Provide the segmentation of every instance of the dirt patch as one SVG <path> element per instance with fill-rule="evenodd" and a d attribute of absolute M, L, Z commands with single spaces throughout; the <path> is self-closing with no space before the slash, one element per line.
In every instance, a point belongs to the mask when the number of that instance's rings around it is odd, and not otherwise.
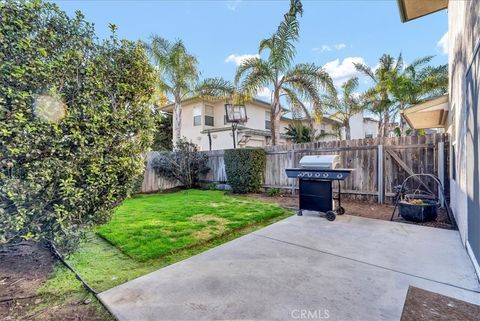
<path fill-rule="evenodd" d="M 208 203 L 208 206 L 215 207 L 215 208 L 218 207 L 224 206 L 228 206 L 228 204 L 220 202 L 218 203 Z"/>
<path fill-rule="evenodd" d="M 56 305 L 48 304 L 47 299 L 37 294 L 37 289 L 43 285 L 52 271 L 56 260 L 47 248 L 34 242 L 23 242 L 18 244 L 0 247 L 0 320 L 104 320 L 97 317 L 98 313 L 92 305 L 79 304 Z"/>
<path fill-rule="evenodd" d="M 345 209 L 346 214 L 351 215 L 375 219 L 386 220 L 390 220 L 394 207 L 395 206 L 388 204 L 381 204 L 342 199 L 342 205 Z M 282 195 L 271 197 L 265 194 L 253 194 L 248 194 L 248 196 L 264 201 L 278 204 L 284 207 L 297 209 L 299 200 L 297 195 Z M 446 212 L 443 208 L 438 210 L 438 216 L 436 221 L 434 221 L 423 223 L 417 223 L 409 222 L 398 216 L 398 208 L 395 214 L 394 221 L 406 223 L 448 229 L 452 229 L 452 226 L 448 222 L 448 217 Z"/>
<path fill-rule="evenodd" d="M 191 217 L 191 221 L 202 223 L 207 223 L 214 222 L 214 224 L 210 224 L 198 231 L 191 234 L 196 239 L 204 241 L 204 240 L 208 240 L 217 235 L 223 234 L 226 230 L 226 225 L 230 222 L 223 218 L 212 215 L 200 214 L 199 215 L 195 215 Z"/>
<path fill-rule="evenodd" d="M 408 291 L 401 318 L 401 321 L 427 321 L 431 320 L 446 321 L 477 321 L 480 314 L 480 306 L 472 304 L 418 288 L 410 286 Z"/>

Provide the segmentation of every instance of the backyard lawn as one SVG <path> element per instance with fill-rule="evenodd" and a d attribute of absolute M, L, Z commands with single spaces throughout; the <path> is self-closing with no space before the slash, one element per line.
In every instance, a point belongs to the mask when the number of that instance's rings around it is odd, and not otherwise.
<path fill-rule="evenodd" d="M 97 228 L 97 233 L 129 256 L 139 261 L 143 261 L 161 256 L 204 243 L 217 237 L 228 234 L 237 229 L 276 217 L 285 213 L 285 209 L 277 205 L 265 203 L 258 200 L 242 197 L 225 195 L 222 191 L 186 190 L 175 193 L 151 195 L 142 195 L 126 200 L 123 205 L 118 208 L 110 222 Z"/>
<path fill-rule="evenodd" d="M 115 212 L 111 221 L 88 234 L 79 247 L 67 260 L 96 291 L 103 291 L 160 268 L 169 265 L 246 234 L 291 215 L 291 211 L 285 209 L 276 204 L 268 203 L 245 196 L 230 196 L 221 191 L 187 190 L 168 194 L 139 195 L 125 201 Z M 78 302 L 90 297 L 75 276 L 61 265 L 57 264 L 53 275 L 38 292 L 45 299 L 37 308 L 66 305 L 66 302 Z M 102 307 L 94 301 L 96 308 L 102 312 Z M 111 320 L 108 316 L 101 320 Z"/>

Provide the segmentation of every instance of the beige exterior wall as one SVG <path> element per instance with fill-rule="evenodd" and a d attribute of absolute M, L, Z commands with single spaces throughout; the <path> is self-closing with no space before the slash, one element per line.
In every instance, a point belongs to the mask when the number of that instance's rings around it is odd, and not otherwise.
<path fill-rule="evenodd" d="M 206 131 L 210 130 L 212 146 L 212 150 L 233 148 L 233 143 L 232 132 L 230 123 L 224 123 L 225 110 L 223 101 L 212 102 L 199 100 L 192 100 L 182 103 L 182 117 L 181 136 L 198 145 L 200 150 L 209 150 L 209 140 Z M 250 133 L 252 130 L 261 131 L 268 135 L 269 131 L 265 127 L 265 121 L 270 120 L 267 113 L 270 111 L 270 107 L 259 103 L 252 102 L 245 105 L 248 119 L 246 123 L 239 124 L 237 132 L 237 139 L 238 147 L 262 147 L 269 144 L 270 138 L 265 135 L 255 134 Z M 205 106 L 213 106 L 214 114 L 214 126 L 205 126 Z M 327 132 L 333 132 L 333 126 L 329 123 L 323 122 L 315 125 L 319 134 L 321 129 Z M 201 124 L 194 127 L 194 109 L 201 109 Z M 285 133 L 285 128 L 293 121 L 285 119 L 281 119 L 280 123 L 281 133 Z M 280 138 L 279 145 L 291 143 L 284 138 Z M 326 137 L 325 140 L 334 139 L 333 137 Z"/>
<path fill-rule="evenodd" d="M 323 132 L 332 135 L 327 135 L 320 138 L 318 141 L 324 141 L 337 140 L 340 138 L 334 135 L 336 135 L 336 131 L 331 121 L 322 121 L 319 123 L 314 123 L 314 128 L 316 131 L 316 135 L 322 134 L 322 130 Z"/>
<path fill-rule="evenodd" d="M 451 135 L 452 145 L 455 149 L 456 164 L 456 168 L 451 168 L 451 173 L 455 171 L 456 180 L 451 178 L 450 182 L 451 190 L 451 206 L 457 221 L 462 238 L 465 242 L 467 230 L 467 204 L 466 183 L 467 175 L 466 156 L 467 152 L 466 147 L 466 120 L 465 97 L 466 84 L 465 77 L 467 69 L 473 58 L 474 50 L 479 43 L 480 37 L 480 1 L 449 1 L 448 11 L 449 23 L 449 32 L 448 36 L 449 48 L 449 89 L 450 101 L 449 103 L 450 111 L 448 131 Z M 453 151 L 451 148 L 451 155 Z"/>

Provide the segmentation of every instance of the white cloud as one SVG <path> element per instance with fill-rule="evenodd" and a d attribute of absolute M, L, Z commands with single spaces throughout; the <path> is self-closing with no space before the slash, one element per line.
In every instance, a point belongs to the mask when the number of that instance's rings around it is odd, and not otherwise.
<path fill-rule="evenodd" d="M 227 0 L 226 3 L 227 8 L 232 11 L 235 11 L 240 4 L 243 0 Z"/>
<path fill-rule="evenodd" d="M 448 54 L 448 30 L 441 38 L 437 43 L 437 47 L 439 50 L 440 48 L 443 53 L 444 54 Z"/>
<path fill-rule="evenodd" d="M 328 51 L 328 52 L 334 50 L 342 50 L 346 48 L 347 46 L 347 45 L 343 43 L 340 43 L 331 45 L 324 44 L 320 47 L 312 48 L 313 51 L 325 52 Z"/>
<path fill-rule="evenodd" d="M 322 52 L 327 51 L 332 51 L 332 48 L 328 45 L 323 45 L 320 47 L 311 49 L 314 51 L 318 51 Z"/>
<path fill-rule="evenodd" d="M 264 100 L 268 102 L 271 102 L 271 98 L 272 92 L 268 87 L 263 87 L 262 89 L 257 92 L 257 97 L 260 99 Z"/>
<path fill-rule="evenodd" d="M 230 54 L 225 60 L 226 63 L 233 62 L 238 66 L 244 61 L 248 59 L 257 57 L 258 59 L 259 55 L 257 54 L 244 54 L 240 55 L 236 54 Z"/>
<path fill-rule="evenodd" d="M 332 61 L 328 62 L 323 66 L 324 70 L 328 72 L 332 78 L 333 82 L 337 87 L 347 80 L 352 77 L 359 76 L 362 74 L 355 69 L 354 63 L 358 63 L 365 64 L 365 60 L 361 57 L 348 57 L 341 61 L 338 58 Z"/>

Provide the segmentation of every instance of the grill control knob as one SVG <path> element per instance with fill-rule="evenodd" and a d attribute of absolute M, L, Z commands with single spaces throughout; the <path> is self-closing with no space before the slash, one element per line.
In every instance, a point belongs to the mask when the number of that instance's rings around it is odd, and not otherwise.
<path fill-rule="evenodd" d="M 315 173 L 315 177 L 318 177 L 316 178 L 320 177 L 320 173 Z"/>
<path fill-rule="evenodd" d="M 303 173 L 301 172 L 299 173 L 298 173 L 297 177 L 303 177 Z"/>
<path fill-rule="evenodd" d="M 339 179 L 343 177 L 343 174 L 337 174 L 337 178 L 339 178 Z"/>
<path fill-rule="evenodd" d="M 309 176 L 307 177 L 312 177 L 313 174 L 311 173 L 306 174 Z"/>
<path fill-rule="evenodd" d="M 323 177 L 326 178 L 328 177 L 328 173 L 323 173 Z"/>

